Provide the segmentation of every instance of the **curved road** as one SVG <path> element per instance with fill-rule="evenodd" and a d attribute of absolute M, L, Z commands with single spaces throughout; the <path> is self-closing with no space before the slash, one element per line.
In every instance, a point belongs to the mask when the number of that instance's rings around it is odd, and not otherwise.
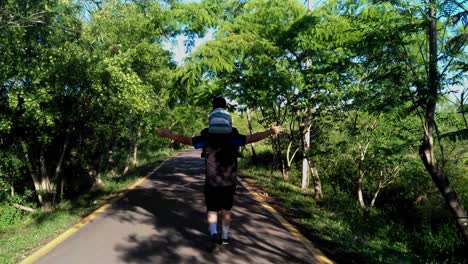
<path fill-rule="evenodd" d="M 204 164 L 199 151 L 188 151 L 171 158 L 158 170 L 137 187 L 47 254 L 34 263 L 40 264 L 109 263 L 254 263 L 314 263 L 314 259 L 300 241 L 292 235 L 265 209 L 242 186 L 238 186 L 230 234 L 233 242 L 227 247 L 219 247 L 216 251 L 211 253 L 206 250 L 208 238 L 203 194 Z"/>

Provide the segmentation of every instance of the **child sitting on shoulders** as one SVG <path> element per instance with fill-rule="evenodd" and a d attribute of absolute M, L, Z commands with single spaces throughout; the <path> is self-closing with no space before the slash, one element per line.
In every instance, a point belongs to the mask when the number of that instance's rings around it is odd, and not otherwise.
<path fill-rule="evenodd" d="M 209 115 L 209 123 L 208 132 L 216 134 L 228 134 L 232 132 L 232 120 L 230 115 L 225 109 L 227 105 L 226 100 L 221 97 L 215 97 L 212 102 L 213 109 Z"/>

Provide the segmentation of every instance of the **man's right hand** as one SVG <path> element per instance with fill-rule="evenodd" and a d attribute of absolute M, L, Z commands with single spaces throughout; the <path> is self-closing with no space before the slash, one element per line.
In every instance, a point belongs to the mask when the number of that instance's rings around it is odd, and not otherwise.
<path fill-rule="evenodd" d="M 280 126 L 272 126 L 271 129 L 263 131 L 264 132 L 258 132 L 251 135 L 247 135 L 246 140 L 246 144 L 254 143 L 264 139 L 270 136 L 271 135 L 279 134 L 284 131 L 284 128 Z"/>
<path fill-rule="evenodd" d="M 283 127 L 279 126 L 272 126 L 271 129 L 271 131 L 273 135 L 275 134 L 279 134 L 283 132 L 284 132 L 285 129 Z"/>

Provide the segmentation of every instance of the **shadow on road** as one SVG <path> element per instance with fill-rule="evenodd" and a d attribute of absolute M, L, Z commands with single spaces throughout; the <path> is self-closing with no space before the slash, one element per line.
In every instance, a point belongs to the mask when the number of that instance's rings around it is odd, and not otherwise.
<path fill-rule="evenodd" d="M 312 263 L 311 258 L 303 246 L 290 234 L 264 209 L 253 199 L 243 187 L 238 187 L 231 229 L 232 242 L 230 246 L 211 253 L 206 250 L 208 240 L 203 193 L 204 169 L 203 160 L 199 158 L 199 153 L 193 151 L 184 153 L 170 160 L 158 171 L 136 189 L 129 192 L 127 196 L 113 205 L 111 209 L 105 212 L 106 216 L 131 226 L 132 230 L 126 239 L 115 246 L 122 262 L 129 263 Z"/>

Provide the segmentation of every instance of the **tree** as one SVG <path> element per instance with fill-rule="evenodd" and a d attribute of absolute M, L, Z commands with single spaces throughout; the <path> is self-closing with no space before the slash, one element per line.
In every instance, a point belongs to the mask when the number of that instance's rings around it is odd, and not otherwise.
<path fill-rule="evenodd" d="M 73 17 L 77 9 L 73 6 L 58 4 L 52 1 L 38 1 L 32 4 L 13 2 L 8 2 L 3 5 L 2 11 L 11 13 L 5 17 L 14 17 L 6 27 L 1 29 L 6 43 L 6 69 L 1 77 L 4 113 L 2 136 L 4 140 L 9 142 L 11 149 L 21 150 L 21 154 L 17 156 L 28 169 L 33 181 L 40 202 L 45 210 L 50 210 L 56 198 L 56 180 L 60 177 L 63 164 L 63 157 L 67 151 L 68 139 L 67 141 L 68 119 L 61 115 L 64 104 L 65 86 L 74 87 L 74 80 L 63 80 L 62 67 L 72 58 L 64 50 L 73 45 L 72 43 L 77 40 L 80 23 Z"/>
<path fill-rule="evenodd" d="M 0 140 L 5 143 L 1 157 L 12 161 L 20 159 L 22 166 L 2 166 L 0 175 L 17 175 L 17 170 L 28 170 L 37 193 L 39 202 L 45 210 L 50 210 L 65 190 L 72 196 L 100 182 L 100 172 L 106 169 L 109 151 L 113 151 L 112 157 L 125 156 L 128 164 L 114 166 L 130 167 L 131 156 L 136 164 L 140 137 L 152 135 L 144 132 L 150 122 L 151 111 L 159 111 L 168 99 L 164 94 L 172 84 L 170 70 L 176 66 L 171 62 L 170 53 L 162 48 L 161 42 L 166 30 L 166 22 L 170 16 L 169 11 L 163 9 L 159 3 L 148 1 L 130 3 L 108 2 L 88 10 L 87 20 L 80 20 L 82 6 L 71 3 L 58 3 L 54 1 L 37 1 L 32 4 L 12 1 L 1 4 L 1 15 L 10 21 L 0 28 L 2 36 L 0 47 L 5 55 L 5 64 L 1 64 L 0 117 Z"/>
<path fill-rule="evenodd" d="M 229 18 L 220 24 L 214 40 L 208 42 L 192 53 L 181 72 L 180 84 L 187 87 L 195 87 L 194 83 L 207 82 L 211 84 L 206 86 L 202 85 L 198 94 L 224 94 L 240 103 L 241 107 L 245 107 L 261 112 L 263 125 L 269 126 L 273 123 L 282 124 L 289 118 L 289 101 L 295 88 L 295 71 L 291 69 L 287 56 L 281 49 L 282 35 L 277 33 L 283 31 L 305 12 L 304 8 L 295 1 L 252 1 L 245 4 L 231 5 L 227 10 L 239 10 L 232 12 L 233 16 L 229 15 Z M 276 163 L 287 180 L 287 165 L 284 157 L 282 137 L 276 137 L 273 142 Z M 201 90 L 208 87 L 216 87 L 215 89 L 206 91 Z"/>
<path fill-rule="evenodd" d="M 463 234 L 466 242 L 468 243 L 468 216 L 456 193 L 451 187 L 445 173 L 444 157 L 442 157 L 442 162 L 438 164 L 435 154 L 434 133 L 437 128 L 435 118 L 437 101 L 441 90 L 440 83 L 441 77 L 438 67 L 439 56 L 438 47 L 438 31 L 437 26 L 439 20 L 436 15 L 436 0 L 429 1 L 427 19 L 428 51 L 429 55 L 428 64 L 427 88 L 422 91 L 421 96 L 423 100 L 424 120 L 424 128 L 423 141 L 420 147 L 419 153 L 426 168 L 454 215 L 457 223 Z M 459 43 L 455 51 L 450 51 L 444 56 L 451 57 L 460 53 L 466 43 Z M 448 17 L 452 16 L 452 12 L 447 12 Z M 449 6 L 454 2 L 449 2 L 445 4 Z M 453 38 L 457 39 L 458 35 Z M 449 68 L 449 65 L 444 66 Z"/>
<path fill-rule="evenodd" d="M 425 167 L 455 217 L 456 222 L 468 242 L 466 213 L 454 190 L 451 188 L 445 172 L 443 145 L 440 141 L 434 143 L 434 132 L 439 139 L 436 120 L 437 103 L 443 94 L 442 83 L 452 83 L 463 76 L 463 50 L 466 44 L 464 26 L 459 26 L 454 22 L 457 17 L 464 17 L 466 12 L 457 2 L 452 1 L 440 2 L 432 1 L 424 5 L 403 2 L 395 2 L 393 7 L 389 4 L 349 3 L 343 13 L 351 13 L 360 24 L 366 25 L 361 41 L 355 43 L 356 60 L 363 66 L 363 78 L 356 78 L 361 85 L 363 79 L 366 83 L 365 90 L 359 91 L 354 90 L 353 94 L 358 95 L 353 99 L 353 103 L 366 102 L 370 105 L 383 110 L 394 108 L 399 104 L 411 110 L 415 111 L 421 116 L 423 132 L 422 144 L 419 149 L 419 153 Z M 436 145 L 440 148 L 441 162 L 437 162 L 435 149 Z M 441 16 L 436 16 L 436 9 L 441 9 Z M 421 32 L 426 32 L 427 39 L 421 36 Z"/>

